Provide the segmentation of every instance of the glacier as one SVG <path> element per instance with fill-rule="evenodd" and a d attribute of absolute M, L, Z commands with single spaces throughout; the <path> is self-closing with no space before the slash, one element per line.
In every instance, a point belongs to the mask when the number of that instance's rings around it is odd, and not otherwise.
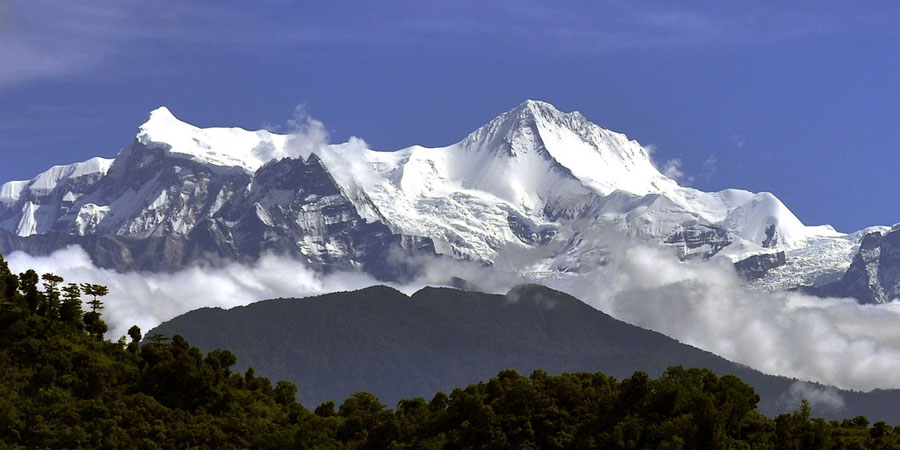
<path fill-rule="evenodd" d="M 67 166 L 56 166 L 28 181 L 12 181 L 0 186 L 0 251 L 21 250 L 45 254 L 63 245 L 82 243 L 99 265 L 125 270 L 173 270 L 198 261 L 251 260 L 272 249 L 325 269 L 386 266 L 391 250 L 422 252 L 489 265 L 503 264 L 533 280 L 585 272 L 605 263 L 604 237 L 612 233 L 640 242 L 666 246 L 683 259 L 720 258 L 754 267 L 754 285 L 763 290 L 830 283 L 842 276 L 859 248 L 860 232 L 845 235 L 828 226 L 806 226 L 774 194 L 733 189 L 710 193 L 681 185 L 658 170 L 645 147 L 623 134 L 601 128 L 577 112 L 563 113 L 547 102 L 528 100 L 490 121 L 455 144 L 434 148 L 415 146 L 393 151 L 375 150 L 356 137 L 343 144 L 310 145 L 299 136 L 233 128 L 199 128 L 178 119 L 166 106 L 153 110 L 132 141 L 113 159 L 96 158 Z M 509 253 L 532 256 L 518 259 L 503 256 Z"/>

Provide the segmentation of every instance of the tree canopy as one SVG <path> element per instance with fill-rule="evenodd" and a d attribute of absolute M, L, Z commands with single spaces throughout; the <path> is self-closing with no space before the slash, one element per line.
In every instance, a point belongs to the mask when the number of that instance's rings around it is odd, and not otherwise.
<path fill-rule="evenodd" d="M 737 376 L 718 376 L 708 369 L 671 367 L 655 380 L 642 371 L 620 380 L 602 373 L 569 373 L 553 376 L 538 370 L 526 376 L 507 369 L 489 380 L 425 398 L 404 399 L 391 409 L 370 393 L 357 392 L 338 405 L 329 400 L 309 410 L 297 402 L 298 385 L 283 381 L 273 383 L 249 369 L 243 373 L 232 371 L 237 359 L 228 349 L 203 353 L 180 336 L 152 336 L 142 343 L 139 327 L 129 329 L 130 343 L 108 341 L 98 325 L 102 320 L 100 305 L 82 316 L 80 294 L 101 298 L 107 289 L 83 289 L 56 276 L 39 277 L 32 270 L 16 277 L 0 259 L 0 446 L 15 448 L 436 448 L 460 449 L 477 448 L 895 448 L 900 446 L 900 428 L 858 417 L 829 422 L 811 417 L 807 403 L 795 412 L 770 419 L 757 411 L 758 395 Z M 38 307 L 55 295 L 62 295 L 60 307 Z"/>

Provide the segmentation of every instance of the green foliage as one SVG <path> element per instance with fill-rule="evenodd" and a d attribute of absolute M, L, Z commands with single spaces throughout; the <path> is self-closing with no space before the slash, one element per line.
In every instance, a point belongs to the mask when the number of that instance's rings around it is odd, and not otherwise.
<path fill-rule="evenodd" d="M 51 273 L 47 273 L 41 276 L 44 286 L 44 290 L 38 310 L 39 314 L 46 316 L 55 316 L 58 314 L 60 306 L 60 292 L 57 286 L 63 281 L 63 278 Z"/>
<path fill-rule="evenodd" d="M 75 327 L 80 326 L 83 314 L 81 298 L 81 291 L 78 285 L 74 283 L 70 283 L 62 289 L 62 300 L 59 312 L 59 317 L 62 322 Z"/>
<path fill-rule="evenodd" d="M 85 329 L 73 326 L 72 315 L 64 314 L 66 301 L 73 303 L 78 294 L 67 285 L 59 314 L 35 314 L 38 304 L 25 301 L 30 293 L 48 299 L 62 280 L 46 277 L 44 292 L 28 291 L 37 286 L 36 274 L 11 275 L 0 258 L 0 281 L 16 279 L 14 292 L 0 287 L 0 396 L 0 447 L 27 448 L 288 448 L 458 449 L 481 448 L 561 449 L 576 448 L 774 448 L 797 449 L 830 448 L 897 448 L 900 444 L 900 429 L 861 416 L 839 422 L 813 418 L 806 402 L 798 411 L 771 419 L 757 412 L 759 397 L 752 388 L 733 375 L 719 377 L 710 370 L 671 367 L 655 380 L 642 371 L 620 380 L 602 373 L 569 373 L 553 377 L 539 370 L 526 377 L 508 369 L 487 381 L 435 394 L 430 401 L 420 398 L 401 400 L 392 411 L 372 394 L 357 391 L 338 406 L 329 400 L 310 412 L 296 402 L 298 387 L 290 382 L 273 383 L 248 369 L 243 375 L 232 370 L 238 359 L 228 350 L 215 350 L 205 355 L 178 334 L 170 339 L 155 335 L 142 345 L 140 328 L 129 329 L 130 343 L 113 343 L 102 339 L 100 306 L 84 314 Z M 85 294 L 100 297 L 106 293 L 92 284 Z"/>
<path fill-rule="evenodd" d="M 19 282 L 20 288 L 24 297 L 25 305 L 29 312 L 35 313 L 41 300 L 41 296 L 38 289 L 39 277 L 37 273 L 33 270 L 30 269 L 19 275 Z"/>
<path fill-rule="evenodd" d="M 97 298 L 100 297 L 106 296 L 109 292 L 107 287 L 102 285 L 96 284 L 82 283 L 81 288 L 85 295 L 89 295 L 92 296 L 92 300 L 87 303 L 91 306 L 91 312 L 97 312 L 103 309 L 103 303 Z"/>
<path fill-rule="evenodd" d="M 5 259 L 1 254 L 0 256 L 0 300 L 5 301 L 12 301 L 16 294 L 19 286 L 18 277 L 11 272 Z"/>
<path fill-rule="evenodd" d="M 140 343 L 142 336 L 140 328 L 136 325 L 134 325 L 128 330 L 128 334 L 131 340 L 127 347 L 128 351 L 133 352 L 138 352 Z"/>

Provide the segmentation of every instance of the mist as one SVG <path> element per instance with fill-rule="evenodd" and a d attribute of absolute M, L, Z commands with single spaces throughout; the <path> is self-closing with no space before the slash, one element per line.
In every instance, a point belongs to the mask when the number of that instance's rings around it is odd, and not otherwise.
<path fill-rule="evenodd" d="M 338 291 L 358 289 L 378 283 L 375 279 L 361 273 L 338 273 L 326 275 L 314 271 L 298 261 L 264 254 L 254 265 L 231 264 L 218 268 L 196 266 L 172 274 L 159 274 L 139 272 L 121 273 L 96 267 L 81 247 L 71 246 L 47 256 L 34 257 L 21 252 L 13 252 L 7 258 L 11 270 L 16 274 L 32 268 L 40 274 L 50 272 L 62 276 L 68 282 L 104 284 L 110 288 L 109 296 L 102 298 L 106 308 L 101 312 L 109 326 L 107 337 L 114 339 L 124 335 L 130 326 L 137 325 L 145 332 L 165 321 L 195 309 L 205 307 L 231 308 L 266 299 L 285 297 L 300 297 Z"/>
<path fill-rule="evenodd" d="M 789 389 L 778 399 L 777 403 L 786 410 L 798 410 L 802 401 L 806 400 L 809 404 L 812 410 L 819 412 L 837 412 L 844 408 L 845 404 L 844 400 L 834 387 L 826 386 L 818 386 L 800 381 L 793 382 Z"/>
<path fill-rule="evenodd" d="M 851 299 L 822 299 L 789 292 L 766 293 L 748 289 L 726 260 L 681 262 L 665 249 L 634 245 L 610 247 L 609 264 L 591 272 L 543 282 L 548 286 L 572 294 L 592 306 L 626 322 L 660 332 L 678 340 L 764 372 L 855 390 L 900 388 L 900 316 L 900 304 L 860 305 Z M 382 283 L 365 274 L 355 272 L 319 273 L 297 261 L 268 254 L 252 265 L 231 264 L 220 268 L 194 267 L 172 274 L 120 273 L 95 267 L 81 247 L 70 247 L 45 257 L 33 257 L 17 251 L 7 257 L 12 270 L 19 272 L 32 268 L 40 273 L 53 272 L 72 282 L 89 282 L 109 285 L 104 316 L 110 326 L 108 337 L 116 339 L 135 323 L 146 332 L 160 323 L 199 307 L 228 308 L 277 297 L 300 297 L 361 288 Z M 503 293 L 527 280 L 512 271 L 442 258 L 416 257 L 414 263 L 423 268 L 422 276 L 407 284 L 387 284 L 409 294 L 428 285 L 444 285 L 454 276 L 483 292 Z M 828 392 L 817 393 L 816 400 L 833 406 L 839 403 Z M 799 396 L 811 391 L 801 385 L 795 394 Z"/>
<path fill-rule="evenodd" d="M 726 260 L 680 262 L 665 250 L 646 246 L 612 246 L 608 266 L 589 275 L 548 282 L 549 286 L 563 290 L 623 321 L 660 332 L 681 341 L 769 374 L 786 376 L 850 389 L 867 391 L 876 388 L 894 389 L 900 387 L 900 339 L 900 304 L 895 302 L 883 305 L 861 305 L 852 299 L 825 299 L 789 292 L 762 292 L 748 289 Z"/>

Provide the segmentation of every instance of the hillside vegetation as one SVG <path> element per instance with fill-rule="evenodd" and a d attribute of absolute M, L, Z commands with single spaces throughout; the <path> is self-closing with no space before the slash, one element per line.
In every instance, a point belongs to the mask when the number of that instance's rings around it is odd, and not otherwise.
<path fill-rule="evenodd" d="M 236 354 L 240 371 L 249 367 L 274 378 L 292 381 L 299 386 L 299 399 L 305 404 L 342 399 L 360 390 L 373 393 L 391 406 L 406 398 L 430 395 L 490 378 L 502 370 L 512 369 L 525 374 L 540 369 L 554 375 L 566 372 L 601 372 L 622 379 L 640 370 L 658 378 L 669 366 L 702 367 L 721 375 L 737 375 L 760 395 L 759 410 L 770 417 L 799 408 L 801 395 L 820 396 L 812 405 L 813 414 L 832 419 L 862 415 L 891 423 L 900 423 L 900 390 L 861 392 L 844 391 L 782 377 L 767 375 L 657 333 L 617 320 L 569 295 L 538 285 L 521 285 L 502 295 L 429 287 L 408 296 L 385 285 L 300 299 L 267 300 L 227 310 L 208 308 L 192 311 L 165 323 L 149 333 L 180 334 L 206 352 L 225 347 Z M 820 400 L 824 393 L 835 401 L 828 403 Z"/>
<path fill-rule="evenodd" d="M 59 276 L 30 272 L 14 275 L 0 258 L 0 443 L 9 448 L 608 448 L 892 448 L 900 446 L 900 430 L 881 422 L 870 425 L 865 417 L 830 422 L 810 417 L 809 407 L 771 419 L 757 411 L 758 395 L 737 376 L 719 376 L 707 369 L 670 368 L 654 380 L 642 371 L 620 380 L 602 373 L 573 373 L 551 376 L 539 370 L 526 377 L 507 369 L 489 380 L 424 398 L 402 400 L 391 410 L 370 393 L 353 393 L 339 405 L 327 401 L 309 411 L 296 401 L 297 386 L 284 380 L 274 384 L 248 369 L 242 374 L 232 370 L 237 358 L 225 349 L 204 354 L 181 337 L 151 336 L 144 345 L 136 326 L 129 331 L 130 338 L 111 343 L 103 338 L 102 298 L 106 293 L 104 286 L 65 284 Z M 81 295 L 88 297 L 90 310 L 83 312 Z"/>

